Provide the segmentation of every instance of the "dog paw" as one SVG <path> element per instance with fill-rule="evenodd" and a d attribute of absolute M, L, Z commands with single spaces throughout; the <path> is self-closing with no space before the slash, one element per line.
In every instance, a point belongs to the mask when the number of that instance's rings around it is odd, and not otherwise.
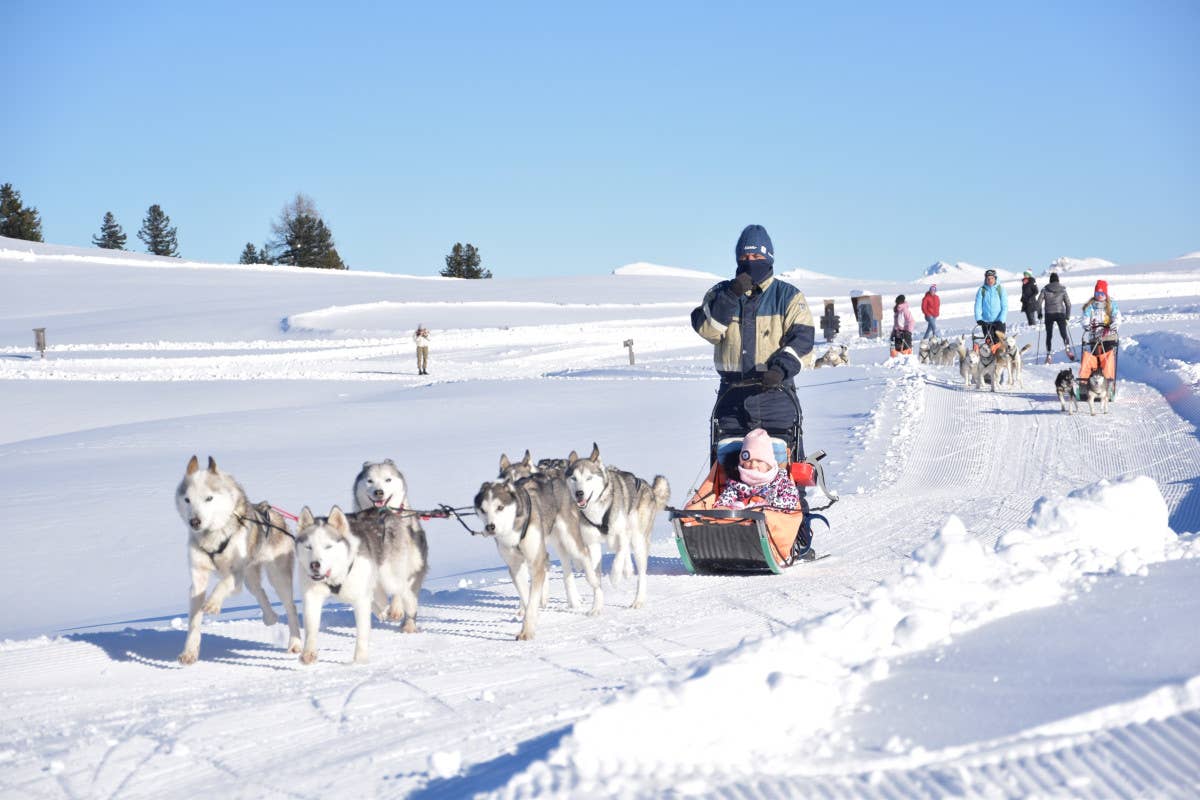
<path fill-rule="evenodd" d="M 630 607 L 634 609 L 639 609 L 645 606 L 645 598 L 636 598 Z"/>
<path fill-rule="evenodd" d="M 300 657 L 300 663 L 307 665 L 311 665 L 317 661 L 317 653 L 314 649 L 313 651 L 303 651 Z"/>
<path fill-rule="evenodd" d="M 593 606 L 587 613 L 588 616 L 593 617 L 599 616 L 602 612 L 603 608 L 602 606 Z"/>
<path fill-rule="evenodd" d="M 534 639 L 534 633 L 530 631 L 523 630 L 517 634 L 516 639 L 518 641 L 529 641 Z"/>
<path fill-rule="evenodd" d="M 221 604 L 208 601 L 202 608 L 202 613 L 209 615 L 218 615 L 221 611 Z"/>
<path fill-rule="evenodd" d="M 414 633 L 418 632 L 418 628 L 414 620 L 410 618 L 404 624 L 400 630 L 404 633 Z"/>
<path fill-rule="evenodd" d="M 387 620 L 391 622 L 399 622 L 403 620 L 405 616 L 403 609 L 388 608 L 387 613 Z"/>
<path fill-rule="evenodd" d="M 270 611 L 265 611 L 263 615 L 263 621 L 264 625 L 269 627 L 277 624 L 279 618 L 277 613 L 272 610 Z"/>
<path fill-rule="evenodd" d="M 302 650 L 302 646 L 300 640 L 294 638 L 290 640 L 286 651 L 291 654 L 299 654 Z"/>
<path fill-rule="evenodd" d="M 178 656 L 179 663 L 186 665 L 190 665 L 196 662 L 198 657 L 198 652 L 186 650 Z"/>
<path fill-rule="evenodd" d="M 368 654 L 365 652 L 360 653 L 356 651 L 352 663 L 361 665 L 368 663 Z"/>

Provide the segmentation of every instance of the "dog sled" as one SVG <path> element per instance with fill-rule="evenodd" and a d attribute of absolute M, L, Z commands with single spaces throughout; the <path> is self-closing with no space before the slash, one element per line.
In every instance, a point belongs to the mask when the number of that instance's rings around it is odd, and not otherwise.
<path fill-rule="evenodd" d="M 717 398 L 710 420 L 710 444 L 709 473 L 683 509 L 668 508 L 680 556 L 688 572 L 694 574 L 778 574 L 795 563 L 816 558 L 812 543 L 812 521 L 818 520 L 829 526 L 828 520 L 816 511 L 825 510 L 838 499 L 826 489 L 823 469 L 819 462 L 826 456 L 823 450 L 799 462 L 793 459 L 801 434 L 799 402 L 793 393 L 780 389 L 791 398 L 797 409 L 791 429 L 784 432 L 768 431 L 778 464 L 787 470 L 802 492 L 808 488 L 819 487 L 830 502 L 814 510 L 803 496 L 800 508 L 790 511 L 758 506 L 741 509 L 716 508 L 715 504 L 730 475 L 735 475 L 742 442 L 742 436 L 728 436 L 720 428 L 718 412 L 723 395 Z M 732 385 L 730 389 L 758 384 L 750 382 Z"/>
<path fill-rule="evenodd" d="M 1109 401 L 1114 400 L 1117 392 L 1118 374 L 1117 369 L 1119 348 L 1116 339 L 1107 339 L 1102 336 L 1092 335 L 1090 338 L 1081 342 L 1080 367 L 1075 387 L 1076 399 L 1083 400 L 1087 398 L 1089 379 L 1098 370 L 1104 375 Z M 1111 344 L 1111 349 L 1105 346 Z"/>

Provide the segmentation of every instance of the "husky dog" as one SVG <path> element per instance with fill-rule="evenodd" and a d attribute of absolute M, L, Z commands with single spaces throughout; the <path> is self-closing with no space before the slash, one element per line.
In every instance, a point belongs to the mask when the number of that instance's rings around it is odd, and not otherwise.
<path fill-rule="evenodd" d="M 918 346 L 918 357 L 920 363 L 927 363 L 932 360 L 932 356 L 938 343 L 927 339 L 922 339 Z"/>
<path fill-rule="evenodd" d="M 406 509 L 407 499 L 407 485 L 404 476 L 390 458 L 380 462 L 365 462 L 354 483 L 355 509 L 359 512 L 373 509 L 382 514 L 390 514 L 394 518 L 387 531 L 398 541 L 409 541 L 419 544 L 410 552 L 411 572 L 409 578 L 399 578 L 399 585 L 410 587 L 412 591 L 404 590 L 392 595 L 386 613 L 387 621 L 408 620 L 403 628 L 404 632 L 414 632 L 420 586 L 427 568 L 427 540 L 416 513 Z"/>
<path fill-rule="evenodd" d="M 347 514 L 335 505 L 327 517 L 315 517 L 306 505 L 301 511 L 296 540 L 297 557 L 300 561 L 304 601 L 305 642 L 300 661 L 309 665 L 317 660 L 317 641 L 323 604 L 331 593 L 351 604 L 355 615 L 356 639 L 353 661 L 364 664 L 368 658 L 371 609 L 382 617 L 387 606 L 387 595 L 395 595 L 407 617 L 402 631 L 416 632 L 417 599 L 427 568 L 427 545 L 423 531 L 418 527 L 413 532 L 399 515 L 370 510 Z"/>
<path fill-rule="evenodd" d="M 815 360 L 814 364 L 814 368 L 819 368 L 824 366 L 831 367 L 849 364 L 848 353 L 848 347 L 845 345 L 833 345 L 823 355 Z"/>
<path fill-rule="evenodd" d="M 961 342 L 958 349 L 960 374 L 964 381 L 964 387 L 969 386 L 974 382 L 976 385 L 981 387 L 979 376 L 980 368 L 980 359 L 979 352 L 973 349 L 969 350 Z"/>
<path fill-rule="evenodd" d="M 483 483 L 474 499 L 475 510 L 483 522 L 483 533 L 494 538 L 498 551 L 508 567 L 520 599 L 520 615 L 524 619 L 516 640 L 534 639 L 539 611 L 544 607 L 549 556 L 547 546 L 548 541 L 566 539 L 574 542 L 577 556 L 582 554 L 583 548 L 578 529 L 578 514 L 562 507 L 559 494 L 553 488 L 554 479 L 543 476 L 532 476 L 516 482 L 504 480 Z M 595 592 L 594 615 L 603 607 L 599 580 L 589 558 L 581 558 L 586 575 Z M 563 551 L 564 577 L 571 574 L 567 553 Z"/>
<path fill-rule="evenodd" d="M 1098 399 L 1101 401 L 1102 413 L 1108 414 L 1108 391 L 1107 380 L 1102 372 L 1097 371 L 1092 373 L 1087 379 L 1086 390 L 1086 399 L 1088 403 L 1091 414 L 1095 416 L 1094 401 Z"/>
<path fill-rule="evenodd" d="M 354 480 L 354 492 L 356 511 L 372 508 L 399 511 L 403 509 L 407 501 L 407 485 L 403 475 L 391 459 L 386 459 L 381 462 L 364 462 L 361 470 Z"/>
<path fill-rule="evenodd" d="M 192 455 L 175 495 L 178 512 L 189 529 L 188 553 L 191 575 L 191 586 L 188 631 L 183 652 L 177 657 L 182 664 L 193 664 L 198 658 L 203 614 L 219 614 L 225 599 L 245 585 L 259 602 L 265 625 L 272 626 L 279 620 L 262 586 L 261 571 L 263 567 L 287 613 L 289 632 L 288 652 L 300 652 L 298 617 L 293 597 L 293 557 L 291 538 L 282 516 L 265 502 L 251 506 L 242 488 L 231 475 L 220 470 L 210 455 L 207 470 L 201 470 L 197 457 Z M 210 595 L 205 596 L 212 572 L 218 573 L 219 580 Z"/>
<path fill-rule="evenodd" d="M 1071 369 L 1064 369 L 1058 373 L 1054 382 L 1056 393 L 1060 402 L 1061 410 L 1068 413 L 1074 413 L 1078 411 L 1078 401 L 1076 397 L 1076 379 Z M 1067 408 L 1068 398 L 1073 406 L 1073 410 Z"/>
<path fill-rule="evenodd" d="M 591 455 L 585 459 L 575 459 L 568 468 L 566 482 L 585 522 L 607 541 L 616 554 L 613 566 L 614 577 L 628 575 L 630 548 L 637 574 L 637 589 L 632 608 L 643 607 L 646 597 L 646 573 L 651 534 L 656 513 L 664 509 L 669 499 L 670 489 L 665 477 L 657 475 L 651 484 L 629 473 L 603 464 L 598 446 L 594 443 Z"/>
<path fill-rule="evenodd" d="M 975 373 L 976 387 L 982 391 L 984 383 L 991 382 L 991 391 L 996 391 L 1000 370 L 1000 359 L 996 352 L 986 345 L 981 345 L 978 351 L 978 368 Z"/>
<path fill-rule="evenodd" d="M 1007 381 L 1010 386 L 1020 386 L 1023 390 L 1022 367 L 1023 355 L 1034 346 L 1028 343 L 1018 349 L 1015 339 L 1007 339 L 1003 347 L 997 355 L 1000 365 L 998 369 L 1003 369 L 1007 376 Z"/>
<path fill-rule="evenodd" d="M 574 566 L 580 565 L 593 592 L 593 606 L 589 613 L 593 615 L 598 614 L 603 606 L 603 595 L 599 582 L 602 547 L 600 538 L 594 531 L 581 525 L 578 510 L 565 483 L 565 469 L 557 465 L 578 457 L 573 450 L 566 461 L 558 459 L 543 459 L 534 467 L 530 453 L 528 449 L 520 462 L 510 462 L 506 455 L 501 454 L 498 479 L 521 485 L 540 501 L 550 523 L 546 535 L 547 541 L 560 556 L 568 605 L 572 609 L 580 608 L 581 602 L 575 581 Z M 548 572 L 541 599 L 544 609 L 548 596 Z"/>

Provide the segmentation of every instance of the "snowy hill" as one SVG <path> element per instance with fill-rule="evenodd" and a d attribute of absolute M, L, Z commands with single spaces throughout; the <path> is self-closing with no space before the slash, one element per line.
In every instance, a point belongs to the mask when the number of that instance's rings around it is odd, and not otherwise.
<path fill-rule="evenodd" d="M 888 358 L 886 343 L 844 335 L 852 366 L 799 374 L 806 447 L 827 450 L 828 479 L 841 496 L 815 541 L 824 558 L 770 578 L 698 577 L 685 573 L 664 514 L 656 519 L 646 607 L 632 610 L 633 582 L 604 583 L 605 607 L 597 617 L 567 608 L 561 567 L 556 563 L 536 640 L 516 643 L 516 591 L 492 543 L 449 520 L 426 520 L 431 559 L 415 635 L 375 621 L 370 664 L 349 667 L 354 617 L 344 604 L 326 604 L 320 663 L 306 667 L 286 651 L 286 626 L 265 626 L 250 594 L 239 592 L 205 623 L 198 664 L 179 667 L 187 609 L 186 532 L 171 499 L 189 457 L 212 455 L 257 498 L 291 511 L 350 505 L 350 484 L 363 461 L 393 457 L 406 474 L 412 507 L 469 506 L 481 483 L 494 478 L 500 454 L 558 457 L 599 444 L 605 461 L 646 477 L 665 475 L 680 506 L 707 466 L 709 416 L 715 395 L 710 347 L 692 332 L 688 316 L 715 275 L 639 263 L 604 276 L 478 281 L 224 265 L 0 240 L 0 487 L 10 554 L 0 565 L 0 701 L 0 795 L 16 797 L 349 796 L 410 797 L 938 797 L 1190 797 L 1200 785 L 1200 543 L 1200 256 L 1100 269 L 1123 309 L 1119 393 L 1107 416 L 1062 414 L 1051 383 L 1068 362 L 1040 363 L 1045 341 L 1010 317 L 1011 330 L 1028 352 L 1021 387 L 988 393 L 964 389 L 957 369 Z M 966 284 L 939 278 L 946 334 L 968 335 L 978 267 L 954 265 Z M 846 321 L 857 280 L 787 271 L 814 303 L 829 296 Z M 420 322 L 431 329 L 430 376 L 416 375 L 411 332 Z M 1095 277 L 1081 267 L 1063 275 L 1073 297 L 1085 297 Z M 885 295 L 919 292 L 929 277 L 871 287 Z M 32 327 L 48 329 L 45 359 L 32 350 Z"/>
<path fill-rule="evenodd" d="M 1051 272 L 1057 272 L 1061 275 L 1070 272 L 1082 272 L 1105 269 L 1118 266 L 1114 263 L 1100 258 L 1073 258 L 1064 256 L 1056 259 L 1050 263 L 1043 274 Z"/>
<path fill-rule="evenodd" d="M 926 284 L 936 283 L 940 286 L 945 285 L 965 283 L 976 285 L 982 283 L 987 267 L 981 267 L 965 262 L 950 263 L 939 261 L 926 268 L 919 281 Z M 1011 280 L 1019 277 L 1020 273 L 997 269 L 997 278 L 1001 281 Z"/>

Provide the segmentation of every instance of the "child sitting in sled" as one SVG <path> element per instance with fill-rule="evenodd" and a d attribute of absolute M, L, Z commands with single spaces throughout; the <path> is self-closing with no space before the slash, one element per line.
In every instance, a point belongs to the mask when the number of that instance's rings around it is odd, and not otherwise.
<path fill-rule="evenodd" d="M 795 510 L 800 504 L 799 492 L 787 469 L 782 467 L 776 462 L 773 448 L 769 435 L 761 428 L 754 428 L 744 437 L 740 454 L 738 469 L 740 480 L 729 480 L 715 504 L 716 508 L 742 509 L 759 505 L 787 511 Z"/>

